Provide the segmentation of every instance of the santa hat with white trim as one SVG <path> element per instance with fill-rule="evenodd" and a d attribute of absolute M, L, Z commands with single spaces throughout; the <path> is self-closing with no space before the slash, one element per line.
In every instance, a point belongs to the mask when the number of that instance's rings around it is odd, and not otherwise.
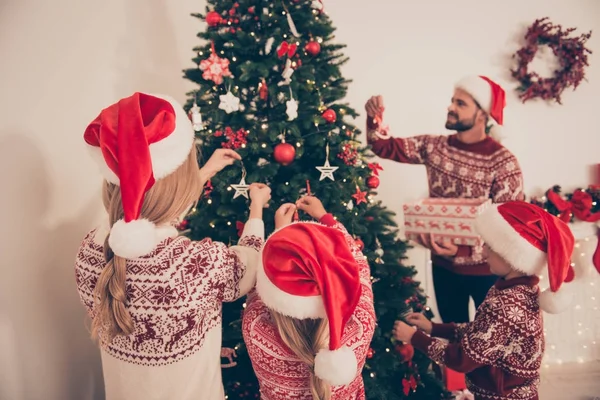
<path fill-rule="evenodd" d="M 329 325 L 329 348 L 320 350 L 315 356 L 314 374 L 334 386 L 345 385 L 353 381 L 358 374 L 357 360 L 353 350 L 341 343 L 344 328 L 356 309 L 361 293 L 359 268 L 343 234 L 339 230 L 316 223 L 304 222 L 297 222 L 278 230 L 269 237 L 262 250 L 261 261 L 257 273 L 257 291 L 265 305 L 271 309 L 284 315 L 298 319 L 314 319 L 327 318 Z"/>
<path fill-rule="evenodd" d="M 104 109 L 87 127 L 84 134 L 84 139 L 94 159 L 98 164 L 105 179 L 109 182 L 120 186 L 124 215 L 124 219 L 117 221 L 110 230 L 109 244 L 115 255 L 126 258 L 136 258 L 151 252 L 161 239 L 160 229 L 146 219 L 140 219 L 141 210 L 146 192 L 153 186 L 156 180 L 163 178 L 172 173 L 185 162 L 193 145 L 194 133 L 189 119 L 181 105 L 168 96 L 146 94 L 137 92 L 130 96 L 124 98 Z"/>
<path fill-rule="evenodd" d="M 541 293 L 539 301 L 541 308 L 545 311 L 553 314 L 561 312 L 570 304 L 572 284 L 570 288 L 561 287 L 563 283 L 571 281 L 575 274 L 571 265 L 571 258 L 574 247 L 574 237 L 568 225 L 556 217 L 539 207 L 523 201 L 513 201 L 491 206 L 476 219 L 476 230 L 488 246 L 512 266 L 516 270 L 528 275 L 539 275 L 547 267 L 550 287 Z"/>
<path fill-rule="evenodd" d="M 503 112 L 506 105 L 506 98 L 504 89 L 490 78 L 483 76 L 466 76 L 456 83 L 455 88 L 463 90 L 471 95 L 473 98 L 488 115 L 491 119 L 492 125 L 489 133 L 494 139 L 499 140 L 502 138 Z"/>

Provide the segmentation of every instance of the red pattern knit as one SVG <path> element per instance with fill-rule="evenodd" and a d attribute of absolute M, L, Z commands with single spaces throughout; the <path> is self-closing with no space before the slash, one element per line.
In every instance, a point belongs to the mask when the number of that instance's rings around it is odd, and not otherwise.
<path fill-rule="evenodd" d="M 539 373 L 545 346 L 543 331 L 543 321 L 538 302 L 539 292 L 537 277 L 522 277 L 506 281 L 500 280 L 490 290 L 485 300 L 479 308 L 473 322 L 459 325 L 449 324 L 434 324 L 432 336 L 443 337 L 451 341 L 434 339 L 421 332 L 416 332 L 412 339 L 412 344 L 418 349 L 426 353 L 435 362 L 446 365 L 456 371 L 466 373 L 467 386 L 477 400 L 538 400 Z"/>
<path fill-rule="evenodd" d="M 405 163 L 426 165 L 430 197 L 439 198 L 491 198 L 495 204 L 524 198 L 522 173 L 517 160 L 511 152 L 490 137 L 478 143 L 466 144 L 458 140 L 457 135 L 443 136 L 424 135 L 406 138 L 378 139 L 371 133 L 368 138 L 373 150 L 379 157 Z M 434 257 L 434 265 L 445 267 L 457 273 L 468 275 L 490 275 L 489 268 L 483 257 L 482 246 L 459 246 L 459 252 L 453 261 L 440 257 Z M 369 125 L 369 131 L 373 131 L 374 127 Z"/>
<path fill-rule="evenodd" d="M 109 345 L 100 331 L 102 347 L 107 353 L 120 360 L 139 365 L 156 366 L 171 364 L 189 356 L 202 347 L 206 333 L 221 323 L 221 305 L 223 301 L 231 301 L 240 296 L 238 284 L 246 269 L 236 253 L 223 244 L 206 240 L 195 242 L 183 237 L 164 239 L 151 254 L 132 260 L 127 260 L 127 276 L 126 280 L 127 308 L 134 322 L 135 332 L 128 336 L 116 336 Z M 94 315 L 94 290 L 98 279 L 105 266 L 104 249 L 94 241 L 95 229 L 85 237 L 76 259 L 76 280 L 81 300 L 92 319 Z M 264 241 L 256 236 L 244 236 L 238 244 L 258 251 Z"/>
<path fill-rule="evenodd" d="M 269 311 L 256 292 L 252 291 L 248 296 L 247 306 L 244 312 L 242 329 L 245 342 L 257 377 L 260 382 L 261 400 L 313 400 L 309 387 L 310 369 L 283 343 Z M 371 340 L 374 333 L 376 322 L 371 285 L 369 266 L 355 242 L 340 223 L 336 223 L 332 216 L 328 215 L 320 221 L 327 225 L 335 227 L 343 232 L 359 266 L 362 292 L 359 304 L 344 330 L 341 343 L 352 348 L 358 361 L 358 370 L 362 371 Z M 332 400 L 364 400 L 365 396 L 363 380 L 360 373 L 348 386 L 340 386 L 332 388 Z"/>

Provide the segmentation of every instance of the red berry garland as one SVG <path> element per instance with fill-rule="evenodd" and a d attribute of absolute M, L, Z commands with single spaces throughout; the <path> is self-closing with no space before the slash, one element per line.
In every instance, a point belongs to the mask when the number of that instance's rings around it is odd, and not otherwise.
<path fill-rule="evenodd" d="M 575 37 L 568 37 L 576 28 L 563 29 L 560 25 L 553 25 L 547 17 L 535 21 L 528 29 L 525 38 L 525 46 L 518 50 L 513 57 L 517 59 L 517 67 L 511 70 L 512 76 L 521 83 L 518 89 L 522 102 L 538 97 L 544 100 L 554 100 L 561 105 L 561 95 L 565 89 L 571 87 L 575 90 L 585 77 L 585 68 L 588 64 L 588 55 L 593 52 L 585 47 L 585 43 L 591 36 L 591 32 Z M 556 71 L 552 78 L 542 78 L 534 71 L 529 71 L 528 66 L 535 56 L 539 45 L 548 45 L 560 62 L 561 69 Z"/>

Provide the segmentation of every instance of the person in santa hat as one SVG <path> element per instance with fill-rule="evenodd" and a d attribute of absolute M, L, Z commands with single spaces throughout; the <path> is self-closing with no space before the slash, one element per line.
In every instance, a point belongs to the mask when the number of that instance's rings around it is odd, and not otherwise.
<path fill-rule="evenodd" d="M 501 86 L 486 76 L 468 76 L 456 82 L 450 105 L 447 110 L 446 129 L 456 131 L 450 135 L 423 135 L 405 138 L 392 137 L 387 127 L 382 126 L 384 108 L 382 96 L 371 97 L 365 106 L 367 113 L 367 137 L 374 153 L 382 158 L 404 163 L 426 165 L 430 198 L 491 198 L 494 203 L 524 199 L 522 172 L 515 156 L 496 140 L 504 121 L 505 93 Z M 482 246 L 456 245 L 449 241 L 441 241 L 429 235 L 422 235 L 419 243 L 432 251 L 432 271 L 437 307 L 443 321 L 469 322 L 469 302 L 472 297 L 476 307 L 480 305 L 495 279 L 484 256 Z"/>
<path fill-rule="evenodd" d="M 84 131 L 84 142 L 100 168 L 104 179 L 102 198 L 108 215 L 103 225 L 87 234 L 77 254 L 75 269 L 78 293 L 92 320 L 91 333 L 100 343 L 106 399 L 134 399 L 220 400 L 224 398 L 220 364 L 221 346 L 221 302 L 233 301 L 246 293 L 254 286 L 259 251 L 264 239 L 263 210 L 270 198 L 270 188 L 257 184 L 250 186 L 250 216 L 237 247 L 230 247 L 207 239 L 197 242 L 178 235 L 175 227 L 199 199 L 205 182 L 241 157 L 232 150 L 217 150 L 203 166 L 199 168 L 191 123 L 182 107 L 169 96 L 135 93 L 102 110 Z"/>
<path fill-rule="evenodd" d="M 567 224 L 537 206 L 521 201 L 512 201 L 487 209 L 476 221 L 476 228 L 485 242 L 487 257 L 491 269 L 499 278 L 478 310 L 473 322 L 464 324 L 438 324 L 430 322 L 424 315 L 415 313 L 406 317 L 407 322 L 417 327 L 419 331 L 399 320 L 394 327 L 395 339 L 411 343 L 414 347 L 427 354 L 431 359 L 456 371 L 466 373 L 468 389 L 472 392 L 477 400 L 537 400 L 541 364 L 544 352 L 544 335 L 542 312 L 559 313 L 569 307 L 571 296 L 578 286 L 571 282 L 577 275 L 570 264 L 574 246 L 574 238 Z M 541 272 L 549 275 L 549 288 L 540 293 L 538 285 Z"/>
<path fill-rule="evenodd" d="M 361 372 L 365 362 L 376 324 L 369 265 L 355 241 L 335 218 L 326 212 L 321 202 L 314 196 L 305 196 L 295 204 L 283 205 L 276 213 L 276 230 L 267 240 L 263 248 L 257 275 L 256 289 L 248 295 L 243 316 L 242 332 L 254 370 L 259 381 L 261 397 L 273 400 L 326 400 L 330 399 L 349 400 L 365 399 L 364 387 Z M 291 222 L 296 208 L 304 211 L 319 222 Z"/>

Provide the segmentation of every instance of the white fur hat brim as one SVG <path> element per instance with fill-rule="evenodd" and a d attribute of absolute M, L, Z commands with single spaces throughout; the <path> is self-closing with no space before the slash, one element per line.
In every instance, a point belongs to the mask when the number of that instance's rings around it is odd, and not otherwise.
<path fill-rule="evenodd" d="M 110 248 L 114 254 L 120 257 L 128 259 L 135 259 L 151 253 L 161 241 L 170 236 L 177 236 L 177 230 L 173 227 L 158 227 L 153 223 L 146 219 L 140 219 L 127 222 L 121 219 L 114 223 L 110 231 L 110 235 L 108 240 Z"/>
<path fill-rule="evenodd" d="M 475 221 L 475 226 L 477 231 L 487 245 L 506 260 L 513 268 L 528 275 L 537 275 L 541 273 L 547 265 L 547 257 L 546 253 L 536 247 L 529 242 L 516 231 L 513 228 L 498 211 L 498 204 L 493 204 L 482 213 Z"/>

